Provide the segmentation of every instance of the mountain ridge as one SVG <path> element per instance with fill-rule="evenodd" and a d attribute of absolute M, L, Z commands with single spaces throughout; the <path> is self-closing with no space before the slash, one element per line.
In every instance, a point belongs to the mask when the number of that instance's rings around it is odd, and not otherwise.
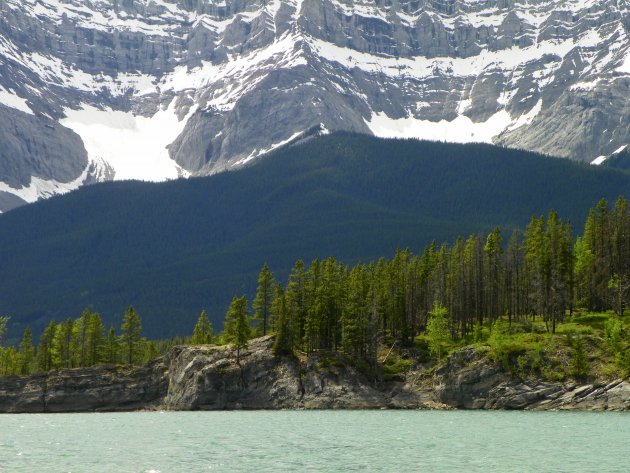
<path fill-rule="evenodd" d="M 386 137 L 413 137 L 465 142 L 482 141 L 590 161 L 630 143 L 626 99 L 630 85 L 630 15 L 627 0 L 485 1 L 456 0 L 447 2 L 406 0 L 392 2 L 355 0 L 243 0 L 238 2 L 166 0 L 106 1 L 47 0 L 1 0 L 0 7 L 0 62 L 7 73 L 0 75 L 0 144 L 0 210 L 56 193 L 65 192 L 95 180 L 137 178 L 155 180 L 209 174 L 243 165 L 310 130 L 363 132 Z"/>
<path fill-rule="evenodd" d="M 0 313 L 12 316 L 11 336 L 18 336 L 26 323 L 37 332 L 51 319 L 62 320 L 89 307 L 101 313 L 106 323 L 118 325 L 124 309 L 131 303 L 144 318 L 153 320 L 151 338 L 188 333 L 203 306 L 218 328 L 232 295 L 253 294 L 257 272 L 265 262 L 283 280 L 296 260 L 333 257 L 350 264 L 393 254 L 397 248 L 409 247 L 416 252 L 433 240 L 451 242 L 458 235 L 486 233 L 499 224 L 507 236 L 513 227 L 523 229 L 533 214 L 542 215 L 553 209 L 579 227 L 600 198 L 630 197 L 630 174 L 622 172 L 489 145 L 463 145 L 407 140 L 385 140 L 361 135 L 340 133 L 321 137 L 273 152 L 268 158 L 236 171 L 157 184 L 128 181 L 102 183 L 1 214 L 0 220 Z"/>

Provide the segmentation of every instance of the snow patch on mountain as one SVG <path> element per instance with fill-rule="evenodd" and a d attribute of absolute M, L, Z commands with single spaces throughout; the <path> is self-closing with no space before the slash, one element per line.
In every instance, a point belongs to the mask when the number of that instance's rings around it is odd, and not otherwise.
<path fill-rule="evenodd" d="M 303 130 L 295 133 L 288 138 L 279 142 L 275 143 L 268 148 L 259 150 L 257 149 L 253 151 L 250 155 L 236 162 L 231 166 L 238 167 L 246 164 L 257 158 L 266 154 L 274 150 L 290 143 L 294 141 L 304 134 Z"/>
<path fill-rule="evenodd" d="M 65 183 L 54 180 L 48 180 L 33 176 L 29 185 L 18 188 L 14 188 L 0 181 L 0 191 L 7 192 L 16 196 L 28 203 L 33 203 L 41 198 L 45 198 L 57 195 L 65 194 L 79 188 L 85 182 L 88 177 L 89 165 L 82 174 L 76 179 L 70 182 Z"/>
<path fill-rule="evenodd" d="M 132 179 L 150 181 L 160 181 L 188 176 L 188 173 L 178 166 L 169 156 L 167 147 L 182 131 L 188 118 L 195 110 L 194 106 L 182 120 L 178 119 L 175 109 L 175 100 L 167 108 L 158 110 L 152 117 L 137 116 L 130 112 L 117 111 L 110 109 L 101 110 L 85 104 L 81 110 L 65 109 L 67 117 L 61 120 L 62 124 L 79 134 L 83 140 L 90 160 L 102 160 L 113 168 L 116 180 L 125 180 Z"/>
<path fill-rule="evenodd" d="M 485 122 L 476 123 L 463 114 L 451 121 L 443 120 L 436 122 L 409 117 L 393 119 L 382 113 L 376 113 L 366 123 L 375 136 L 386 138 L 415 138 L 427 140 L 460 143 L 492 143 L 494 138 L 502 132 L 509 126 L 514 123 L 507 111 L 503 110 L 493 115 Z"/>
<path fill-rule="evenodd" d="M 35 115 L 25 99 L 21 97 L 10 91 L 6 90 L 0 86 L 0 103 L 7 106 L 21 111 L 31 115 Z"/>

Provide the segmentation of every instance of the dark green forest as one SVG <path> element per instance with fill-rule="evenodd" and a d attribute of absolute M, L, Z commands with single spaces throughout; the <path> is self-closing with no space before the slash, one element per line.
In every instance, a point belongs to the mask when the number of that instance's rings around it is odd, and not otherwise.
<path fill-rule="evenodd" d="M 250 338 L 275 333 L 274 351 L 277 356 L 297 356 L 318 353 L 341 353 L 358 368 L 372 375 L 386 368 L 394 371 L 405 368 L 404 349 L 413 349 L 415 357 L 440 360 L 453 347 L 476 342 L 494 358 L 519 375 L 532 374 L 549 379 L 624 376 L 630 372 L 630 322 L 625 310 L 630 294 L 630 212 L 627 201 L 620 197 L 611 208 L 603 199 L 589 213 L 581 236 L 574 238 L 572 226 L 552 211 L 546 216 L 533 216 L 523 233 L 516 230 L 506 237 L 498 227 L 485 235 L 476 234 L 457 239 L 453 245 L 431 243 L 419 254 L 399 249 L 392 258 L 348 266 L 331 257 L 306 264 L 298 259 L 283 286 L 266 264 L 258 274 L 256 294 L 250 306 L 246 295 L 233 297 L 225 316 L 222 334 L 215 335 L 205 310 L 200 314 L 190 336 L 161 341 L 146 341 L 139 316 L 131 306 L 126 310 L 119 333 L 113 326 L 106 333 L 99 314 L 85 310 L 79 319 L 48 323 L 36 348 L 28 326 L 18 347 L 0 349 L 0 375 L 19 374 L 108 363 L 138 364 L 146 362 L 178 343 L 198 344 L 227 343 L 235 347 L 237 363 Z M 381 353 L 390 346 L 398 346 L 387 367 Z M 8 319 L 0 317 L 0 337 Z M 589 355 L 597 354 L 595 374 Z"/>
<path fill-rule="evenodd" d="M 330 256 L 347 265 L 373 260 L 409 246 L 415 253 L 433 240 L 453 243 L 455 234 L 487 234 L 499 225 L 507 239 L 513 229 L 525 230 L 530 216 L 556 210 L 566 221 L 583 222 L 589 210 L 602 196 L 612 202 L 619 195 L 630 197 L 630 174 L 488 145 L 463 145 L 404 140 L 385 140 L 353 134 L 333 134 L 283 149 L 247 168 L 208 177 L 162 183 L 116 182 L 99 184 L 11 211 L 0 216 L 0 314 L 11 316 L 6 340 L 17 344 L 27 324 L 38 338 L 50 320 L 76 319 L 85 308 L 100 315 L 104 326 L 120 327 L 125 310 L 131 305 L 143 316 L 146 337 L 158 339 L 188 334 L 203 307 L 214 326 L 220 329 L 226 309 L 233 295 L 255 295 L 257 273 L 266 262 L 279 280 L 285 280 L 296 260 L 324 259 Z"/>
<path fill-rule="evenodd" d="M 618 153 L 613 155 L 607 159 L 602 163 L 602 166 L 617 169 L 626 171 L 630 171 L 630 149 L 626 148 Z"/>

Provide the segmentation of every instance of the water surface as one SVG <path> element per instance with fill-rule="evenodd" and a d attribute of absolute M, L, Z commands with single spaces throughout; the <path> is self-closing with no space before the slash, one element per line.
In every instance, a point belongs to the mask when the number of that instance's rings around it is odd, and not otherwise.
<path fill-rule="evenodd" d="M 630 414 L 612 413 L 468 411 L 232 411 L 228 412 L 149 412 L 129 413 L 0 415 L 0 472 L 108 472 L 271 472 L 297 471 L 302 472 L 364 471 L 369 472 L 528 472 L 543 473 L 630 472 Z"/>

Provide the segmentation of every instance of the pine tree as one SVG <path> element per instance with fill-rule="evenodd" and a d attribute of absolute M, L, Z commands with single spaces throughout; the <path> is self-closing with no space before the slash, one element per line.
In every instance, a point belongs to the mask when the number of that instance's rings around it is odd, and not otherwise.
<path fill-rule="evenodd" d="M 203 309 L 199 316 L 196 324 L 193 331 L 193 335 L 191 341 L 192 345 L 199 345 L 208 344 L 212 343 L 212 326 L 208 318 L 206 311 Z"/>
<path fill-rule="evenodd" d="M 259 334 L 266 335 L 268 331 L 274 330 L 270 323 L 270 311 L 275 283 L 274 277 L 266 263 L 261 270 L 258 279 L 257 293 L 253 302 L 254 315 L 253 319 L 256 323 L 256 333 Z"/>
<path fill-rule="evenodd" d="M 8 376 L 12 375 L 16 375 L 20 374 L 20 356 L 19 352 L 12 347 L 7 347 L 0 350 L 0 375 Z"/>
<path fill-rule="evenodd" d="M 276 333 L 276 337 L 273 348 L 273 352 L 275 356 L 293 356 L 293 343 L 292 328 L 289 317 L 286 301 L 286 297 L 281 285 L 279 283 L 276 288 L 274 301 L 272 305 L 272 313 L 275 319 Z"/>
<path fill-rule="evenodd" d="M 32 339 L 32 333 L 30 327 L 26 326 L 19 348 L 20 362 L 20 374 L 25 375 L 30 374 L 32 367 L 34 359 L 34 349 Z"/>
<path fill-rule="evenodd" d="M 305 324 L 308 308 L 307 276 L 303 260 L 298 260 L 294 266 L 287 285 L 286 296 L 290 322 L 294 339 L 293 346 L 301 349 L 304 338 L 305 330 Z"/>
<path fill-rule="evenodd" d="M 582 379 L 588 377 L 590 366 L 589 368 L 588 356 L 585 342 L 582 336 L 578 336 L 569 343 L 572 345 L 573 351 L 570 366 L 570 371 L 572 376 L 577 379 Z"/>
<path fill-rule="evenodd" d="M 438 302 L 436 302 L 433 309 L 429 314 L 426 332 L 430 352 L 440 360 L 444 351 L 444 345 L 448 342 L 449 336 L 449 328 L 448 313 L 447 309 Z"/>
<path fill-rule="evenodd" d="M 486 261 L 487 267 L 486 272 L 488 280 L 486 285 L 487 291 L 487 299 L 486 306 L 488 309 L 488 313 L 492 322 L 498 318 L 500 314 L 500 284 L 502 273 L 501 257 L 503 252 L 502 245 L 502 236 L 499 228 L 497 227 L 488 236 L 484 249 L 486 256 Z"/>
<path fill-rule="evenodd" d="M 367 271 L 364 265 L 359 265 L 350 270 L 348 285 L 347 298 L 342 313 L 342 347 L 347 354 L 356 359 L 362 359 L 366 357 L 368 350 L 368 333 L 370 318 L 370 313 L 369 284 Z"/>
<path fill-rule="evenodd" d="M 147 341 L 145 345 L 147 347 L 144 351 L 144 355 L 143 364 L 147 364 L 153 360 L 157 357 L 159 353 L 158 348 L 155 341 Z"/>
<path fill-rule="evenodd" d="M 118 338 L 116 334 L 114 326 L 110 326 L 106 343 L 105 356 L 105 360 L 107 363 L 114 364 L 118 362 L 119 358 L 119 343 Z"/>
<path fill-rule="evenodd" d="M 81 367 L 86 366 L 87 358 L 87 337 L 90 315 L 89 309 L 85 309 L 80 317 L 74 321 L 71 345 L 71 361 L 72 367 Z"/>
<path fill-rule="evenodd" d="M 105 346 L 105 339 L 104 328 L 99 313 L 92 313 L 88 315 L 87 324 L 86 347 L 86 366 L 92 366 L 103 361 Z"/>
<path fill-rule="evenodd" d="M 306 315 L 304 325 L 304 348 L 309 355 L 320 347 L 320 336 L 324 307 L 324 299 L 322 294 L 321 273 L 321 263 L 316 259 L 312 261 L 308 270 L 307 275 L 308 286 L 307 284 L 308 301 Z"/>
<path fill-rule="evenodd" d="M 55 368 L 71 368 L 71 347 L 74 323 L 71 318 L 68 318 L 65 323 L 61 323 L 57 325 L 53 339 L 51 350 L 52 354 L 52 363 Z"/>
<path fill-rule="evenodd" d="M 515 230 L 511 236 L 508 245 L 506 256 L 505 281 L 505 289 L 506 307 L 510 327 L 514 318 L 519 318 L 524 313 L 523 294 L 523 257 L 519 233 Z"/>
<path fill-rule="evenodd" d="M 6 331 L 6 328 L 8 324 L 10 318 L 7 316 L 0 316 L 0 347 L 2 347 L 3 338 Z"/>
<path fill-rule="evenodd" d="M 140 318 L 132 307 L 130 306 L 124 315 L 121 327 L 121 343 L 124 348 L 124 354 L 126 362 L 130 365 L 138 363 L 141 359 L 143 348 L 144 340 L 141 335 L 141 322 Z"/>
<path fill-rule="evenodd" d="M 38 351 L 38 366 L 41 371 L 49 371 L 53 368 L 52 349 L 53 342 L 57 328 L 55 322 L 51 321 L 41 335 Z"/>
<path fill-rule="evenodd" d="M 247 343 L 251 336 L 251 328 L 249 318 L 247 312 L 247 300 L 246 296 L 233 298 L 226 315 L 224 327 L 225 335 L 225 341 L 233 345 L 237 352 L 237 363 L 240 363 L 240 351 L 247 347 Z"/>

